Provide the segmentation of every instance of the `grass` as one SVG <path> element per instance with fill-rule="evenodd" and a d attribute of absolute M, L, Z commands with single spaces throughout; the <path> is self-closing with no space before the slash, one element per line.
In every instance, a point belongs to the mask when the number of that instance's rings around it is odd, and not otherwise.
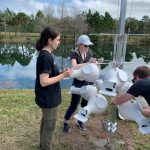
<path fill-rule="evenodd" d="M 16 42 L 14 43 L 21 42 L 27 42 L 32 41 L 32 42 L 36 41 L 39 37 L 40 33 L 22 33 L 22 36 L 20 32 L 17 32 L 17 36 L 16 37 L 15 32 L 6 32 L 6 34 L 5 36 L 5 32 L 0 32 L 0 42 Z M 128 39 L 128 44 L 136 43 L 145 44 L 149 44 L 150 40 L 150 36 L 149 34 L 146 36 L 141 36 L 143 35 L 138 36 L 134 35 L 136 36 L 129 36 Z M 93 36 L 93 41 L 94 43 L 107 42 L 113 42 L 114 40 L 114 36 L 110 35 L 103 35 L 98 37 Z M 61 38 L 66 41 L 71 40 L 73 43 L 74 39 L 74 35 L 69 35 L 69 34 L 67 35 L 63 35 Z M 91 37 L 92 39 L 92 36 Z"/>
<path fill-rule="evenodd" d="M 32 90 L 0 90 L 0 150 L 38 150 L 39 142 L 39 129 L 41 113 L 39 108 L 37 106 L 34 101 L 34 91 Z M 150 135 L 143 135 L 138 132 L 136 124 L 134 122 L 124 121 L 119 121 L 125 126 L 129 126 L 131 137 L 125 137 L 126 133 L 125 132 L 122 136 L 122 140 L 121 145 L 125 145 L 124 144 L 128 138 L 133 138 L 132 148 L 136 150 L 146 150 L 150 149 Z M 59 107 L 58 117 L 55 136 L 55 142 L 57 142 L 58 143 L 54 145 L 54 150 L 70 150 L 74 149 L 73 145 L 61 142 L 60 143 L 61 139 L 59 139 L 63 116 L 67 108 L 70 101 L 70 95 L 67 94 L 67 90 L 62 90 L 62 103 Z M 119 138 L 120 134 L 118 130 L 117 134 L 117 138 Z M 95 117 L 91 117 L 91 120 L 97 119 Z M 86 137 L 84 134 L 84 138 L 88 139 L 88 134 Z M 108 111 L 105 115 L 110 115 Z M 126 148 L 124 147 L 120 149 L 124 150 Z"/>
<path fill-rule="evenodd" d="M 0 130 L 1 136 L 0 138 L 2 143 L 1 144 L 1 149 L 4 150 L 15 150 L 20 149 L 24 150 L 35 149 L 37 146 L 38 141 L 37 140 L 38 135 L 37 130 L 39 123 L 38 124 L 40 114 L 38 109 L 34 103 L 34 96 L 33 91 L 25 91 L 27 90 L 19 91 L 12 90 L 10 91 L 1 91 L 0 94 L 0 100 L 1 104 L 0 109 Z"/>
<path fill-rule="evenodd" d="M 22 33 L 22 36 L 21 33 L 18 32 L 15 36 L 15 32 L 9 32 L 11 33 L 8 32 L 7 31 L 5 36 L 5 32 L 0 32 L 0 42 L 6 42 L 4 43 L 11 42 L 17 43 L 20 42 L 30 42 L 28 41 L 32 42 L 36 41 L 39 37 L 40 34 L 38 33 Z"/>
<path fill-rule="evenodd" d="M 22 36 L 33 37 L 39 37 L 40 33 L 23 33 L 22 32 Z M 7 38 L 11 37 L 15 37 L 15 33 L 16 32 L 6 32 L 6 36 Z M 16 35 L 20 37 L 21 35 L 21 33 L 19 32 L 17 32 Z M 1 35 L 4 36 L 5 36 L 5 32 L 1 32 Z"/>

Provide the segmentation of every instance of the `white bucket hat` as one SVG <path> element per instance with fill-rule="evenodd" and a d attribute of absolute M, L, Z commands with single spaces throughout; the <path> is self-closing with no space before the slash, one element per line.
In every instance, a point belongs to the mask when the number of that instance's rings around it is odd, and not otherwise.
<path fill-rule="evenodd" d="M 90 40 L 90 38 L 86 35 L 82 35 L 80 36 L 79 36 L 77 41 L 76 44 L 80 44 L 89 45 L 93 45 L 93 44 Z"/>

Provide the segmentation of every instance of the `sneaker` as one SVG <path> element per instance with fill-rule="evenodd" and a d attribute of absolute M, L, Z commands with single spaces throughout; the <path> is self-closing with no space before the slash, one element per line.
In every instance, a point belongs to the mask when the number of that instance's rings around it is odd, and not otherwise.
<path fill-rule="evenodd" d="M 64 123 L 64 127 L 63 131 L 66 133 L 69 133 L 71 130 L 68 124 L 69 123 Z"/>
<path fill-rule="evenodd" d="M 86 129 L 84 123 L 78 120 L 77 122 L 77 126 L 81 131 L 85 131 Z"/>

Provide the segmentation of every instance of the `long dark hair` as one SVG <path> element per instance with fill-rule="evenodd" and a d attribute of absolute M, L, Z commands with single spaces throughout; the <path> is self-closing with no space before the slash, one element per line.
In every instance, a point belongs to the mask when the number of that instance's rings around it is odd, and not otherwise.
<path fill-rule="evenodd" d="M 49 39 L 54 40 L 59 34 L 57 30 L 53 27 L 47 26 L 49 27 L 44 28 L 42 32 L 41 33 L 40 38 L 37 40 L 36 45 L 36 50 L 41 51 L 43 47 L 47 45 L 48 43 L 48 39 L 51 38 Z"/>

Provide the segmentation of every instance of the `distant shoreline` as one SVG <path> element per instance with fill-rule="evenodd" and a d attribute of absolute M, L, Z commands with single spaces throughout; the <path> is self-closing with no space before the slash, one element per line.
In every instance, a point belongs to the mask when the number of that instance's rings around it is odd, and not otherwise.
<path fill-rule="evenodd" d="M 18 33 L 17 36 L 13 33 L 6 33 L 6 36 L 4 32 L 1 32 L 0 37 L 0 43 L 18 43 L 35 42 L 39 37 L 39 33 L 25 33 L 21 35 L 22 34 Z M 89 35 L 91 39 L 94 43 L 114 43 L 115 34 L 109 34 L 111 35 L 103 34 L 89 34 Z M 149 44 L 150 42 L 150 34 L 146 35 L 147 34 L 143 35 L 129 35 L 127 40 L 128 44 L 136 43 L 145 44 Z M 74 42 L 76 37 L 79 35 L 74 36 L 76 35 L 71 35 L 67 34 L 69 35 L 61 35 L 61 38 L 62 42 Z"/>

